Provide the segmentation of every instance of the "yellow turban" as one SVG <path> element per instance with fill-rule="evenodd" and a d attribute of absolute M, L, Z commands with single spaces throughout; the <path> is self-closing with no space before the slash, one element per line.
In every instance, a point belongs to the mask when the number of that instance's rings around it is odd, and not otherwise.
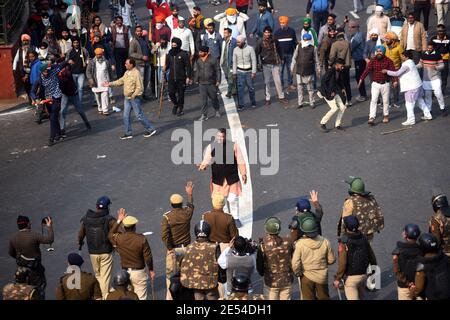
<path fill-rule="evenodd" d="M 398 40 L 398 38 L 397 34 L 391 31 L 387 32 L 385 35 L 385 39 Z"/>
<path fill-rule="evenodd" d="M 233 16 L 231 15 L 235 15 L 239 12 L 234 8 L 230 7 L 231 8 L 226 9 L 225 13 L 227 14 L 225 15 Z"/>
<path fill-rule="evenodd" d="M 95 54 L 98 55 L 103 54 L 104 53 L 104 49 L 102 48 L 96 48 L 94 51 Z"/>
<path fill-rule="evenodd" d="M 204 26 L 207 27 L 208 25 L 209 24 L 214 22 L 215 21 L 211 18 L 207 18 L 205 19 L 204 20 Z"/>
<path fill-rule="evenodd" d="M 280 16 L 279 18 L 279 22 L 284 24 L 288 24 L 289 20 L 290 19 L 286 16 Z"/>

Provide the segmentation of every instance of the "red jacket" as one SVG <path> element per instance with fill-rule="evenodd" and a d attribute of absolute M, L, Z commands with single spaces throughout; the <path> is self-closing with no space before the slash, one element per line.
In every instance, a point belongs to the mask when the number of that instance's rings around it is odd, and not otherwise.
<path fill-rule="evenodd" d="M 170 42 L 171 38 L 171 32 L 170 28 L 165 25 L 159 30 L 155 28 L 156 27 L 152 28 L 152 42 L 155 43 L 160 42 L 160 39 L 162 34 L 166 34 L 167 38 L 167 41 Z"/>
<path fill-rule="evenodd" d="M 152 24 L 154 25 L 156 23 L 155 21 L 155 17 L 157 16 L 161 16 L 165 19 L 172 14 L 170 7 L 168 3 L 164 2 L 159 5 L 155 2 L 152 2 L 152 0 L 147 0 L 146 4 L 147 8 L 152 10 L 153 14 Z"/>
<path fill-rule="evenodd" d="M 236 1 L 236 6 L 243 7 L 241 6 L 249 5 L 250 10 L 253 6 L 253 0 L 229 0 L 228 3 L 230 7 L 234 1 L 235 3 Z"/>

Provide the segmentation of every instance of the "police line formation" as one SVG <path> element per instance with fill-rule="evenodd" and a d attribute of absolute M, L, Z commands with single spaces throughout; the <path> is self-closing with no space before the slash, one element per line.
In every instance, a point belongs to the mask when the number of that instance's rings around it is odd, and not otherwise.
<path fill-rule="evenodd" d="M 194 227 L 195 240 L 191 242 L 190 227 L 194 210 L 192 181 L 186 184 L 187 201 L 184 207 L 182 195 L 173 194 L 170 198 L 172 209 L 163 215 L 161 223 L 161 236 L 166 249 L 166 300 L 214 300 L 218 299 L 237 300 L 291 300 L 294 279 L 298 279 L 301 300 L 329 300 L 328 266 L 336 262 L 336 254 L 330 241 L 322 235 L 321 221 L 324 214 L 316 191 L 310 191 L 311 199 L 300 198 L 296 205 L 296 211 L 289 225 L 289 233 L 285 238 L 280 235 L 282 222 L 276 217 L 269 217 L 264 223 L 265 235 L 256 242 L 240 236 L 236 225 L 239 221 L 223 210 L 229 204 L 223 194 L 218 192 L 212 194 L 212 209 L 202 214 L 201 220 Z M 150 277 L 153 300 L 155 273 L 150 245 L 144 235 L 136 233 L 137 218 L 127 214 L 123 207 L 118 211 L 117 219 L 109 215 L 110 199 L 104 196 L 97 200 L 96 210 L 89 210 L 82 219 L 77 241 L 81 249 L 86 240 L 94 275 L 80 270 L 84 262 L 79 253 L 68 254 L 68 272 L 58 280 L 56 290 L 56 300 L 95 300 L 148 299 L 148 281 Z M 399 300 L 448 300 L 450 295 L 450 209 L 446 195 L 439 193 L 432 197 L 431 202 L 434 213 L 430 216 L 428 233 L 422 233 L 417 224 L 406 224 L 392 255 L 392 266 L 397 282 Z M 337 227 L 338 243 L 338 269 L 333 282 L 340 298 L 342 288 L 348 300 L 364 299 L 366 287 L 371 278 L 369 266 L 376 266 L 377 262 L 371 245 L 373 238 L 384 229 L 384 217 L 374 196 L 366 190 L 363 180 L 358 177 L 349 177 L 346 181 L 349 185 L 349 197 L 345 199 Z M 29 217 L 19 216 L 17 220 L 19 231 L 10 238 L 9 253 L 17 262 L 15 281 L 3 287 L 3 299 L 9 300 L 45 299 L 46 278 L 41 259 L 40 245 L 54 242 L 53 220 L 49 216 L 42 221 L 47 230 L 41 234 L 32 231 Z M 256 272 L 263 277 L 264 294 L 257 294 L 252 284 L 256 279 Z M 119 253 L 121 269 L 117 274 L 112 275 L 113 251 Z M 113 276 L 113 290 L 110 285 Z"/>
<path fill-rule="evenodd" d="M 421 24 L 415 0 L 414 13 L 402 14 L 403 3 L 377 5 L 367 22 L 367 37 L 360 32 L 358 22 L 346 19 L 338 26 L 336 15 L 330 13 L 336 3 L 316 0 L 309 1 L 299 42 L 287 16 L 279 16 L 280 27 L 275 32 L 273 2 L 259 1 L 255 27 L 247 33 L 257 40 L 255 48 L 247 44 L 246 20 L 254 1 L 239 1 L 211 19 L 203 16 L 199 7 L 195 7 L 186 25 L 176 6 L 165 2 L 148 0 L 146 5 L 153 13 L 148 32 L 134 13 L 134 0 L 111 1 L 111 26 L 106 26 L 97 14 L 99 1 L 52 5 L 46 0 L 35 0 L 27 34 L 23 34 L 13 67 L 20 69 L 30 101 L 36 106 L 37 123 L 47 114 L 50 119 L 50 145 L 65 138 L 65 120 L 69 103 L 73 103 L 88 129 L 92 129 L 82 106 L 85 77 L 95 97 L 99 114 L 107 116 L 112 112 L 113 97 L 111 87 L 124 86 L 124 139 L 132 138 L 131 109 L 145 128 L 144 137 L 151 137 L 157 132 L 141 108 L 142 99 L 164 98 L 167 90 L 174 116 L 183 116 L 185 87 L 196 82 L 203 102 L 200 121 L 208 120 L 208 98 L 213 108 L 215 117 L 220 117 L 217 93 L 222 71 L 228 82 L 227 97 L 237 96 L 238 110 L 245 109 L 245 87 L 249 94 L 251 108 L 256 106 L 254 84 L 257 71 L 262 69 L 265 83 L 265 105 L 271 105 L 271 83 L 273 79 L 279 102 L 290 109 L 286 91 L 298 93 L 298 109 L 304 108 L 303 89 L 307 88 L 310 108 L 316 106 L 314 86 L 320 81 L 318 96 L 325 99 L 331 110 L 319 121 L 321 130 L 328 131 L 326 124 L 337 111 L 335 127 L 339 131 L 345 109 L 351 105 L 350 67 L 353 59 L 360 102 L 367 99 L 364 78 L 371 76 L 371 99 L 368 125 L 374 125 L 379 97 L 383 106 L 383 123 L 389 122 L 389 108 L 399 106 L 400 92 L 404 92 L 408 119 L 402 125 L 415 124 L 414 107 L 416 101 L 423 112 L 423 120 L 431 120 L 432 92 L 436 97 L 443 117 L 447 115 L 443 97 L 448 75 L 449 39 L 445 32 L 445 16 L 439 10 L 437 34 L 428 40 L 428 15 Z M 335 263 L 336 255 L 329 240 L 322 236 L 320 223 L 323 213 L 315 191 L 311 191 L 311 199 L 300 199 L 286 238 L 280 236 L 281 221 L 274 216 L 265 221 L 266 236 L 255 242 L 239 236 L 239 196 L 242 192 L 239 173 L 244 184 L 247 179 L 244 160 L 238 146 L 225 140 L 226 130 L 220 129 L 213 144 L 209 146 L 199 170 L 212 169 L 212 207 L 194 227 L 195 240 L 191 243 L 190 224 L 194 209 L 192 182 L 186 184 L 187 206 L 183 208 L 183 196 L 174 193 L 170 199 L 172 210 L 163 215 L 161 226 L 162 240 L 167 249 L 166 262 L 167 299 L 291 299 L 293 278 L 298 278 L 302 299 L 329 299 L 328 265 Z M 120 209 L 116 219 L 109 214 L 110 199 L 102 196 L 95 207 L 82 218 L 78 241 L 81 251 L 85 238 L 95 276 L 79 270 L 85 261 L 78 253 L 68 255 L 70 273 L 60 278 L 56 290 L 56 299 L 147 299 L 150 278 L 153 298 L 155 273 L 150 245 L 144 236 L 135 232 L 138 219 Z M 397 278 L 399 299 L 450 299 L 450 209 L 445 195 L 437 192 L 432 199 L 434 213 L 429 224 L 429 233 L 421 233 L 417 225 L 406 224 L 400 241 L 393 252 L 393 268 Z M 376 258 L 371 247 L 372 238 L 384 228 L 384 218 L 374 196 L 367 192 L 361 178 L 351 177 L 346 182 L 351 186 L 338 225 L 338 270 L 333 283 L 340 296 L 342 287 L 347 299 L 363 299 L 369 265 L 376 265 Z M 4 286 L 3 299 L 45 299 L 46 282 L 39 244 L 53 244 L 53 220 L 49 217 L 42 221 L 46 234 L 32 232 L 29 217 L 19 216 L 17 220 L 19 231 L 11 237 L 9 253 L 17 262 L 15 282 Z M 252 284 L 255 269 L 264 278 L 264 295 L 256 294 Z M 122 270 L 113 277 L 114 291 L 111 287 L 113 250 L 119 253 Z M 231 164 L 213 162 L 218 150 L 224 158 L 228 147 L 235 158 Z"/>
<path fill-rule="evenodd" d="M 368 125 L 375 125 L 377 106 L 382 106 L 382 123 L 389 122 L 390 108 L 400 108 L 403 92 L 407 116 L 402 125 L 408 126 L 416 124 L 414 109 L 416 102 L 423 113 L 421 120 L 426 121 L 432 120 L 432 96 L 434 92 L 442 116 L 447 116 L 444 98 L 448 76 L 450 43 L 445 24 L 447 3 L 435 3 L 438 17 L 436 30 L 429 30 L 430 0 L 423 0 L 408 4 L 406 0 L 380 0 L 367 22 L 367 34 L 362 33 L 358 20 L 350 21 L 346 15 L 341 24 L 332 12 L 336 1 L 316 0 L 308 1 L 299 41 L 294 28 L 290 27 L 288 16 L 278 16 L 279 28 L 275 29 L 275 13 L 272 1 L 259 0 L 254 28 L 246 30 L 249 13 L 253 6 L 253 0 L 237 0 L 235 9 L 231 0 L 227 9 L 212 18 L 204 18 L 200 7 L 195 7 L 189 20 L 180 16 L 178 7 L 167 2 L 148 0 L 146 4 L 152 15 L 149 22 L 139 19 L 134 12 L 134 0 L 111 0 L 111 24 L 107 26 L 97 14 L 100 1 L 87 0 L 62 2 L 55 5 L 45 0 L 34 0 L 27 32 L 21 36 L 21 45 L 14 60 L 13 68 L 21 72 L 24 87 L 36 111 L 36 120 L 39 124 L 46 115 L 50 118 L 50 146 L 66 137 L 65 120 L 71 102 L 90 132 L 91 127 L 83 108 L 85 78 L 94 96 L 98 113 L 107 116 L 118 110 L 111 87 L 123 86 L 123 117 L 124 133 L 121 139 L 132 139 L 131 110 L 144 127 L 144 137 L 152 137 L 157 131 L 141 109 L 142 100 L 160 99 L 160 113 L 164 99 L 170 100 L 173 116 L 183 116 L 186 86 L 198 85 L 202 106 L 199 121 L 208 120 L 208 107 L 213 106 L 215 118 L 221 116 L 218 94 L 222 71 L 228 83 L 226 97 L 236 97 L 239 111 L 257 106 L 254 83 L 257 72 L 262 71 L 265 85 L 265 106 L 271 105 L 273 81 L 279 103 L 286 109 L 295 108 L 301 109 L 308 104 L 313 109 L 323 97 L 330 108 L 318 124 L 322 131 L 328 132 L 327 124 L 337 111 L 334 129 L 343 130 L 342 121 L 346 108 L 352 106 L 353 101 L 362 102 L 368 99 L 365 80 L 369 75 L 371 92 Z M 350 73 L 352 64 L 359 95 L 353 100 Z M 293 92 L 298 92 L 297 104 L 293 105 L 286 97 Z M 257 40 L 254 47 L 247 43 L 247 35 Z M 355 0 L 355 13 L 361 10 L 359 1 Z M 246 89 L 249 96 L 249 105 L 245 100 Z M 304 98 L 304 88 L 308 92 L 308 99 Z M 423 12 L 424 23 L 419 21 Z"/>

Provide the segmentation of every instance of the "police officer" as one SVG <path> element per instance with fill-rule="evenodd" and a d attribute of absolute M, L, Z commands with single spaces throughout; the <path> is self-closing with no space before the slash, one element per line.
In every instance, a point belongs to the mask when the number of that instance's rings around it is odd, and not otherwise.
<path fill-rule="evenodd" d="M 186 251 L 181 263 L 181 285 L 189 289 L 193 289 L 195 300 L 216 300 L 219 298 L 218 287 L 219 268 L 217 260 L 220 255 L 220 247 L 215 243 L 209 241 L 209 237 L 211 233 L 211 227 L 206 221 L 202 220 L 195 225 L 194 230 L 196 241 L 187 246 Z"/>
<path fill-rule="evenodd" d="M 338 238 L 343 231 L 343 218 L 350 215 L 356 216 L 360 225 L 359 231 L 364 235 L 365 235 L 369 242 L 373 241 L 374 233 L 379 232 L 384 228 L 384 219 L 379 206 L 373 195 L 366 191 L 364 182 L 361 178 L 350 176 L 345 182 L 350 185 L 348 192 L 350 197 L 346 199 L 343 206 L 343 211 L 338 226 Z"/>
<path fill-rule="evenodd" d="M 80 269 L 85 260 L 78 254 L 72 253 L 68 255 L 68 267 L 66 275 L 60 278 L 59 282 L 56 288 L 56 300 L 102 300 L 102 295 L 99 283 L 95 277 L 90 273 L 84 272 Z"/>
<path fill-rule="evenodd" d="M 110 231 L 108 237 L 111 242 L 118 252 L 120 256 L 122 269 L 127 271 L 130 275 L 130 281 L 134 288 L 134 292 L 138 295 L 139 300 L 147 300 L 147 284 L 148 276 L 149 274 L 151 280 L 154 281 L 155 275 L 152 254 L 150 246 L 144 235 L 136 233 L 136 225 L 139 221 L 135 217 L 126 215 L 125 209 L 121 208 L 118 212 L 117 221 Z M 123 223 L 124 232 L 119 232 L 119 226 Z M 148 270 L 148 275 L 145 270 L 147 265 Z"/>
<path fill-rule="evenodd" d="M 191 240 L 190 233 L 190 224 L 194 210 L 193 199 L 193 183 L 188 181 L 185 188 L 187 196 L 187 206 L 183 208 L 183 197 L 178 194 L 171 195 L 170 200 L 172 210 L 165 213 L 161 222 L 161 234 L 162 240 L 167 249 L 166 260 L 166 283 L 167 289 L 166 296 L 166 300 L 173 300 L 169 290 L 170 284 L 170 278 L 174 275 L 179 272 L 179 266 L 181 258 L 185 252 L 185 247 L 190 244 Z"/>
<path fill-rule="evenodd" d="M 317 226 L 319 235 L 323 234 L 322 233 L 321 226 L 321 222 L 323 215 L 323 211 L 321 206 L 318 200 L 318 192 L 313 189 L 310 193 L 311 200 L 315 208 L 315 212 L 311 212 L 311 204 L 309 200 L 303 197 L 298 200 L 296 206 L 296 213 L 291 222 L 289 226 L 290 232 L 290 238 L 292 242 L 293 242 L 299 239 L 303 236 L 298 226 L 300 221 L 305 217 L 313 217 L 316 221 Z"/>
<path fill-rule="evenodd" d="M 363 299 L 363 295 L 367 278 L 367 269 L 369 265 L 376 265 L 377 263 L 374 253 L 365 235 L 359 231 L 359 222 L 357 217 L 353 215 L 350 215 L 343 218 L 345 233 L 339 238 L 338 255 L 338 270 L 333 285 L 338 290 L 341 280 L 346 277 L 344 286 L 345 294 L 348 300 L 358 300 Z"/>
<path fill-rule="evenodd" d="M 450 257 L 450 209 L 447 198 L 444 194 L 439 194 L 432 197 L 432 204 L 434 213 L 429 222 L 429 232 L 435 236 L 444 253 Z"/>
<path fill-rule="evenodd" d="M 263 295 L 258 294 L 250 295 L 248 292 L 250 285 L 250 280 L 248 276 L 244 274 L 238 274 L 233 277 L 231 282 L 232 284 L 231 294 L 224 300 L 264 300 L 264 299 Z"/>
<path fill-rule="evenodd" d="M 35 286 L 41 300 L 45 300 L 45 292 L 46 284 L 45 269 L 42 265 L 41 260 L 40 244 L 50 244 L 54 242 L 53 224 L 52 219 L 49 217 L 43 219 L 48 230 L 46 235 L 31 231 L 31 223 L 28 217 L 19 215 L 17 219 L 17 223 L 19 231 L 11 237 L 9 245 L 9 255 L 15 259 L 18 266 L 26 267 L 30 269 L 29 280 L 29 284 Z"/>
<path fill-rule="evenodd" d="M 292 293 L 293 274 L 291 266 L 292 251 L 292 245 L 290 241 L 279 236 L 281 229 L 281 221 L 276 217 L 269 217 L 264 223 L 266 234 L 260 242 L 258 246 L 256 262 L 257 271 L 264 279 L 264 298 L 267 300 L 290 300 Z"/>
<path fill-rule="evenodd" d="M 409 289 L 410 284 L 414 282 L 416 266 L 418 257 L 422 254 L 419 245 L 417 244 L 417 240 L 420 234 L 420 228 L 415 224 L 407 224 L 404 228 L 402 235 L 405 241 L 397 242 L 397 246 L 392 253 L 393 257 L 393 269 L 397 279 L 398 293 L 398 300 L 413 300 L 414 297 Z"/>
<path fill-rule="evenodd" d="M 418 262 L 416 270 L 414 283 L 409 287 L 414 296 L 420 296 L 428 300 L 450 300 L 450 261 L 440 248 L 436 236 L 426 233 L 419 237 L 418 242 L 424 256 L 418 258 Z"/>
<path fill-rule="evenodd" d="M 103 298 L 109 293 L 112 267 L 113 261 L 112 253 L 113 249 L 112 245 L 108 239 L 109 230 L 113 227 L 115 220 L 110 214 L 109 208 L 111 203 L 110 199 L 106 196 L 101 196 L 96 203 L 96 210 L 94 211 L 89 209 L 86 214 L 81 220 L 81 224 L 78 236 L 78 244 L 81 249 L 84 243 L 84 238 L 86 237 L 88 248 L 93 270 L 97 279 L 99 282 Z"/>
<path fill-rule="evenodd" d="M 4 286 L 3 291 L 3 300 L 39 300 L 39 295 L 37 291 L 33 285 L 29 285 L 29 281 L 30 269 L 23 267 L 18 267 L 15 274 L 15 283 L 10 283 Z"/>
<path fill-rule="evenodd" d="M 120 270 L 113 278 L 113 283 L 115 290 L 108 294 L 106 300 L 139 300 L 138 296 L 134 292 L 129 290 L 128 287 L 130 283 L 130 278 L 128 272 L 124 270 Z"/>

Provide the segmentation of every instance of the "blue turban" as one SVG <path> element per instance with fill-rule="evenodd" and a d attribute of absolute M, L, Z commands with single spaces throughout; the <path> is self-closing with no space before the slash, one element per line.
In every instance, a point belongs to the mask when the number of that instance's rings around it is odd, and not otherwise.
<path fill-rule="evenodd" d="M 311 34 L 307 33 L 306 32 L 303 36 L 303 40 L 312 40 L 312 38 Z"/>
<path fill-rule="evenodd" d="M 386 54 L 386 48 L 384 46 L 380 45 L 379 45 L 375 47 L 375 51 L 377 51 L 379 48 L 382 52 L 383 50 L 383 54 Z"/>

